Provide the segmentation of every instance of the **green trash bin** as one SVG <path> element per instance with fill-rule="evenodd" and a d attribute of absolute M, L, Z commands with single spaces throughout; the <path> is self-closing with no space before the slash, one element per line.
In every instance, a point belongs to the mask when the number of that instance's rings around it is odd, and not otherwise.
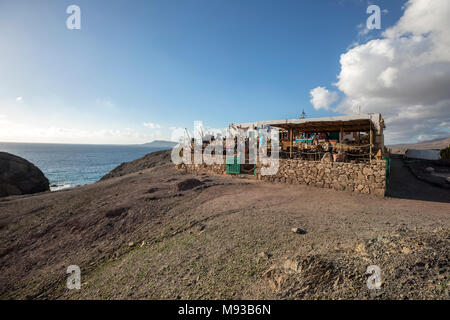
<path fill-rule="evenodd" d="M 226 173 L 233 174 L 240 174 L 241 172 L 241 170 L 240 157 L 227 157 L 226 164 Z"/>

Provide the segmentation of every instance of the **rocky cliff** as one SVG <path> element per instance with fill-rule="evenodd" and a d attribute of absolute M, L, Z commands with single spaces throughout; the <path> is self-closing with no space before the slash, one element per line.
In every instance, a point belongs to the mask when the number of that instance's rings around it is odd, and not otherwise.
<path fill-rule="evenodd" d="M 40 169 L 28 161 L 15 155 L 4 152 L 0 152 L 0 197 L 3 197 L 12 195 L 31 194 L 45 191 L 49 191 L 49 182 Z"/>

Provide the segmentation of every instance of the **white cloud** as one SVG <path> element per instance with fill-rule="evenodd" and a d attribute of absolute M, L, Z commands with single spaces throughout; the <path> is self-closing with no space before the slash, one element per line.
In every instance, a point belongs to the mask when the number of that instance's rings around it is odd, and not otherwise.
<path fill-rule="evenodd" d="M 23 97 L 22 96 L 18 96 L 16 99 L 17 102 L 21 102 L 23 99 Z"/>
<path fill-rule="evenodd" d="M 386 30 L 381 37 L 352 47 L 340 57 L 341 69 L 336 86 L 346 95 L 335 110 L 342 113 L 352 113 L 353 106 L 360 105 L 365 113 L 376 112 L 382 113 L 387 125 L 386 138 L 387 143 L 410 141 L 420 138 L 446 136 L 450 134 L 450 127 L 441 124 L 450 122 L 450 0 L 410 0 L 405 7 L 405 13 L 394 26 Z M 315 108 L 322 105 L 326 109 L 327 103 L 317 104 L 312 102 Z"/>
<path fill-rule="evenodd" d="M 144 123 L 144 126 L 151 129 L 158 129 L 162 127 L 159 124 L 155 123 Z"/>
<path fill-rule="evenodd" d="M 397 79 L 398 69 L 393 67 L 389 67 L 381 73 L 378 78 L 382 81 L 383 85 L 387 88 L 393 87 L 396 79 Z"/>
<path fill-rule="evenodd" d="M 358 39 L 364 38 L 369 32 L 370 30 L 367 28 L 366 24 L 362 24 L 362 23 L 356 27 L 358 32 Z"/>
<path fill-rule="evenodd" d="M 167 140 L 171 139 L 172 135 L 171 131 L 156 130 L 155 132 L 143 133 L 131 128 L 123 128 L 119 129 L 105 128 L 94 129 L 86 128 L 78 128 L 59 126 L 50 126 L 48 127 L 35 124 L 14 122 L 8 121 L 5 116 L 0 115 L 0 141 L 23 142 L 37 142 L 60 143 L 77 143 L 100 144 L 136 144 L 148 142 L 155 140 Z"/>
<path fill-rule="evenodd" d="M 142 122 L 134 123 L 127 122 L 127 125 L 123 125 L 119 122 L 112 122 L 101 117 L 93 117 L 92 122 L 89 114 L 81 113 L 76 110 L 76 106 L 67 106 L 63 100 L 52 97 L 43 97 L 38 100 L 34 97 L 29 99 L 25 99 L 20 103 L 16 101 L 16 97 L 11 97 L 4 99 L 0 98 L 0 141 L 9 142 L 73 143 L 104 144 L 136 144 L 148 142 L 155 140 L 170 140 L 172 129 L 165 130 L 159 125 L 153 123 L 154 130 L 149 130 L 142 126 Z M 92 100 L 91 108 L 101 108 L 101 114 L 110 110 L 101 102 L 106 100 Z M 64 108 L 63 112 L 57 112 L 59 108 Z"/>
<path fill-rule="evenodd" d="M 327 90 L 325 87 L 322 87 L 318 86 L 310 91 L 310 95 L 311 97 L 310 101 L 313 106 L 316 110 L 323 109 L 328 110 L 332 104 L 338 100 L 338 95 L 336 92 Z"/>

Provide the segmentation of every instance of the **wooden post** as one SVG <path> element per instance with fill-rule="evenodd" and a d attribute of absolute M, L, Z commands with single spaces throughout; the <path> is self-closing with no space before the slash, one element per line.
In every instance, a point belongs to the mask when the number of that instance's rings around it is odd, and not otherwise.
<path fill-rule="evenodd" d="M 372 162 L 372 151 L 373 137 L 373 133 L 372 128 L 370 128 L 369 135 L 369 152 L 370 162 Z"/>
<path fill-rule="evenodd" d="M 293 129 L 291 128 L 289 128 L 290 144 L 290 158 L 292 159 L 293 143 Z"/>
<path fill-rule="evenodd" d="M 342 127 L 341 126 L 340 133 L 340 141 L 338 142 L 343 143 L 344 132 Z"/>

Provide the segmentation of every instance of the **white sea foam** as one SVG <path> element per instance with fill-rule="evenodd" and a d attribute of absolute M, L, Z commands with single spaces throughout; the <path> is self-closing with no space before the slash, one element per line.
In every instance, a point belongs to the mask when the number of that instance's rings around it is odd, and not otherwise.
<path fill-rule="evenodd" d="M 50 186 L 50 191 L 57 191 L 73 187 L 73 185 L 69 184 L 55 184 Z"/>

